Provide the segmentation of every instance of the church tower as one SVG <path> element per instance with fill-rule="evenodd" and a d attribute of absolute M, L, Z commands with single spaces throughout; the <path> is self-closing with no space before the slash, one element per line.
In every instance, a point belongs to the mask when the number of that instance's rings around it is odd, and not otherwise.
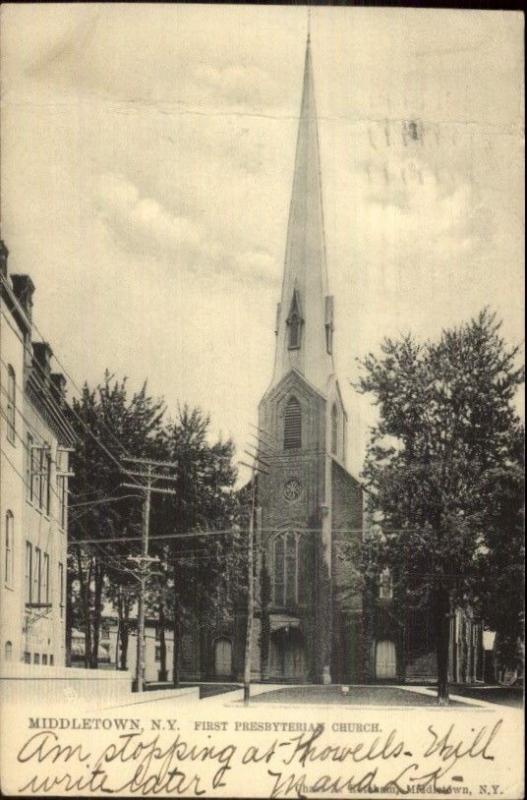
<path fill-rule="evenodd" d="M 302 94 L 285 253 L 282 289 L 275 322 L 275 358 L 272 380 L 259 405 L 260 446 L 259 457 L 263 472 L 258 476 L 257 587 L 252 670 L 254 678 L 282 681 L 327 683 L 338 680 L 359 680 L 362 673 L 360 598 L 350 596 L 341 570 L 342 550 L 351 537 L 359 536 L 362 523 L 362 498 L 360 485 L 346 470 L 347 418 L 333 364 L 334 302 L 328 290 L 320 159 L 310 38 L 308 34 L 305 57 Z"/>
<path fill-rule="evenodd" d="M 294 174 L 289 217 L 281 298 L 277 310 L 276 333 L 277 337 L 273 384 L 278 383 L 291 369 L 295 369 L 320 391 L 326 392 L 328 378 L 334 373 L 332 350 L 333 318 L 333 298 L 328 295 L 328 289 L 319 147 L 310 40 L 308 36 L 306 49 L 302 97 L 296 151 Z"/>

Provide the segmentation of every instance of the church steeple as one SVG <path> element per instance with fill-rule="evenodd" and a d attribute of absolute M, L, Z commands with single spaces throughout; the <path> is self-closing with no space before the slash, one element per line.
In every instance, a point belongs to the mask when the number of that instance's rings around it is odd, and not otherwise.
<path fill-rule="evenodd" d="M 276 384 L 294 367 L 312 384 L 325 394 L 328 377 L 334 373 L 332 354 L 333 300 L 327 296 L 327 276 L 319 148 L 311 53 L 310 35 L 308 30 L 305 59 L 303 84 L 292 192 L 290 206 L 281 301 L 278 308 L 276 331 L 277 339 L 274 371 L 272 385 Z"/>

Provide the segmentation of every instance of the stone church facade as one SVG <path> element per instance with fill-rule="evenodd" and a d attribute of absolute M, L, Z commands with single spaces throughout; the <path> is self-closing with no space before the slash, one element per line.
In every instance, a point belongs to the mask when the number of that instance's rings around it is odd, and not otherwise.
<path fill-rule="evenodd" d="M 413 618 L 390 590 L 390 576 L 381 576 L 373 592 L 364 592 L 357 557 L 363 534 L 363 487 L 345 466 L 349 423 L 333 361 L 335 306 L 328 284 L 318 136 L 310 42 L 308 37 L 281 295 L 276 314 L 274 375 L 258 407 L 259 442 L 257 459 L 255 531 L 255 596 L 252 641 L 251 679 L 284 683 L 357 683 L 377 681 L 431 680 L 436 670 L 429 619 Z M 218 620 L 203 620 L 200 645 L 190 630 L 184 635 L 182 673 L 189 678 L 243 678 L 247 611 L 241 603 L 229 619 L 218 606 Z M 453 614 L 451 653 L 451 678 L 457 681 L 462 648 L 471 665 L 469 680 L 476 679 L 481 626 L 466 615 Z"/>
<path fill-rule="evenodd" d="M 328 285 L 317 121 L 310 44 L 308 39 L 287 237 L 282 292 L 276 315 L 275 363 L 271 382 L 259 405 L 260 452 L 258 461 L 265 466 L 258 475 L 257 574 L 257 599 L 253 636 L 253 677 L 279 681 L 328 683 L 337 680 L 359 680 L 363 672 L 363 662 L 360 596 L 344 610 L 338 606 L 336 587 L 339 582 L 340 558 L 338 544 L 360 539 L 362 530 L 362 488 L 346 467 L 347 431 L 348 422 L 333 361 L 334 299 L 329 293 Z"/>

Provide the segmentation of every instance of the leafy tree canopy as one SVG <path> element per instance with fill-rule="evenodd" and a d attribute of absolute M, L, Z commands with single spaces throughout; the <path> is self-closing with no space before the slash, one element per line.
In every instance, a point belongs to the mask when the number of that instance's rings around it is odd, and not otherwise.
<path fill-rule="evenodd" d="M 380 418 L 372 430 L 364 471 L 370 515 L 381 523 L 382 537 L 374 546 L 379 558 L 394 567 L 394 578 L 403 582 L 410 602 L 425 603 L 441 589 L 453 602 L 478 604 L 486 614 L 498 596 L 504 597 L 504 582 L 514 579 L 499 607 L 504 610 L 488 616 L 494 624 L 504 625 L 512 593 L 522 591 L 519 576 L 521 556 L 523 461 L 520 456 L 523 430 L 513 402 L 524 379 L 524 368 L 517 365 L 518 349 L 508 347 L 500 334 L 501 323 L 486 308 L 472 321 L 442 333 L 437 342 L 418 343 L 411 335 L 383 341 L 381 357 L 370 353 L 361 363 L 362 373 L 357 389 L 373 396 Z M 519 602 L 513 603 L 515 636 L 519 633 Z"/>

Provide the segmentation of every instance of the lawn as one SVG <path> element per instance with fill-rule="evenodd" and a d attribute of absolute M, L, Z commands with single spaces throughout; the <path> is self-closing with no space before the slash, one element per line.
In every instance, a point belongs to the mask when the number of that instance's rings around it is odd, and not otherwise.
<path fill-rule="evenodd" d="M 462 685 L 451 686 L 451 693 L 460 695 L 464 697 L 515 708 L 522 708 L 524 695 L 522 687 L 494 686 Z"/>
<path fill-rule="evenodd" d="M 251 697 L 251 704 L 275 703 L 280 704 L 346 705 L 407 706 L 437 706 L 435 694 L 425 695 L 389 686 L 349 686 L 349 695 L 343 695 L 340 686 L 304 686 L 300 687 L 285 687 Z M 452 700 L 450 705 L 455 706 L 462 705 Z"/>

